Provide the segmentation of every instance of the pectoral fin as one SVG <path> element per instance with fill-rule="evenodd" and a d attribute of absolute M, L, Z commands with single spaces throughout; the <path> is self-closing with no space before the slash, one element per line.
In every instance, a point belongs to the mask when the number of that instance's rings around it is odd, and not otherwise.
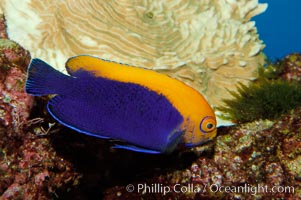
<path fill-rule="evenodd" d="M 167 140 L 167 144 L 165 148 L 164 153 L 170 153 L 175 150 L 178 144 L 180 143 L 185 132 L 185 130 L 177 130 L 173 131 L 168 137 Z"/>

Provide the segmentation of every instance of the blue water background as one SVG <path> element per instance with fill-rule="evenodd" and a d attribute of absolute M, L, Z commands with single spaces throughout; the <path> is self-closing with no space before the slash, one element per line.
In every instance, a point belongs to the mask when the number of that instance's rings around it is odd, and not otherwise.
<path fill-rule="evenodd" d="M 264 52 L 270 60 L 274 61 L 290 53 L 297 52 L 301 53 L 301 0 L 259 0 L 260 3 L 268 3 L 268 7 L 265 12 L 251 19 L 256 21 L 256 24 L 258 31 L 260 39 L 263 40 L 266 45 Z"/>

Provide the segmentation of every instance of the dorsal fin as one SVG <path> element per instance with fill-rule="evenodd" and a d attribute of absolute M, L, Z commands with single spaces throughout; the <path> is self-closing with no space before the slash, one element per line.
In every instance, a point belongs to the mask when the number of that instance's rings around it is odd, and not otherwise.
<path fill-rule="evenodd" d="M 82 70 L 87 71 L 94 73 L 100 74 L 102 70 L 107 70 L 107 67 L 112 68 L 114 68 L 122 66 L 128 66 L 127 64 L 123 64 L 112 61 L 99 58 L 88 55 L 78 55 L 80 56 L 75 56 L 68 59 L 65 65 L 67 71 L 69 75 L 76 76 L 78 71 L 78 70 Z"/>

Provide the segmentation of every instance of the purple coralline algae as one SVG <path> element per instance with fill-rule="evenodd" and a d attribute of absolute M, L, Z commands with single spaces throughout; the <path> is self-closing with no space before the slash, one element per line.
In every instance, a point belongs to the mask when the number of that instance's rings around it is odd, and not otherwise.
<path fill-rule="evenodd" d="M 24 92 L 24 83 L 26 68 L 30 60 L 29 52 L 25 50 L 14 42 L 8 39 L 4 38 L 0 38 L 0 120 L 2 128 L 4 127 L 8 127 L 16 133 L 19 132 L 19 128 L 26 123 L 31 108 L 33 103 L 33 97 L 31 97 Z M 6 35 L 2 34 L 0 30 L 0 35 Z M 4 26 L 3 23 L 0 28 Z"/>
<path fill-rule="evenodd" d="M 301 81 L 301 54 L 299 53 L 295 53 L 288 55 L 283 59 L 280 61 L 279 61 L 282 66 L 283 70 L 281 74 L 281 76 L 284 80 L 293 81 Z"/>
<path fill-rule="evenodd" d="M 56 191 L 64 187 L 69 187 L 76 184 L 80 177 L 77 172 L 73 171 L 71 163 L 65 161 L 62 157 L 58 156 L 52 147 L 49 139 L 45 137 L 40 137 L 35 130 L 40 126 L 39 119 L 33 119 L 29 120 L 30 112 L 34 103 L 34 98 L 25 93 L 24 88 L 26 73 L 26 68 L 30 61 L 30 54 L 15 42 L 8 39 L 6 34 L 4 17 L 0 15 L 0 199 L 4 200 L 9 199 L 24 199 L 28 200 L 33 199 L 49 199 L 56 196 Z"/>

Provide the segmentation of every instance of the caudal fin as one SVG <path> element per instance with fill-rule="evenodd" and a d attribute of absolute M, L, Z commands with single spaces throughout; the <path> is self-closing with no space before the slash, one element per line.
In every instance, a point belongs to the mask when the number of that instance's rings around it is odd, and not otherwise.
<path fill-rule="evenodd" d="M 56 70 L 52 67 L 43 61 L 39 59 L 35 58 L 31 62 L 28 68 L 28 71 L 26 83 L 26 92 L 34 96 L 39 96 L 51 94 L 60 94 L 62 91 L 63 86 L 66 85 L 66 82 L 69 82 L 70 78 L 72 78 Z"/>

